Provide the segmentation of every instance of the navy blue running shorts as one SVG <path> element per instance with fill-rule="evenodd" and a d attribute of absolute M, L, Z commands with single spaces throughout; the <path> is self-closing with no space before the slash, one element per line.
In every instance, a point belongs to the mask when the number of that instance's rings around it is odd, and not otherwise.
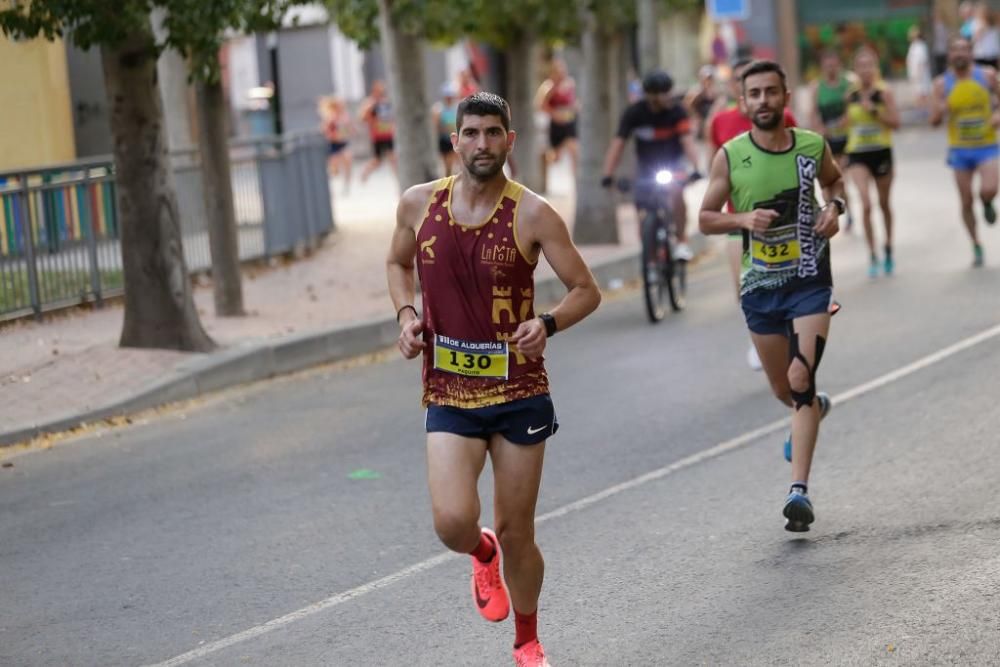
<path fill-rule="evenodd" d="M 832 286 L 808 286 L 790 290 L 759 290 L 741 296 L 741 304 L 750 332 L 764 335 L 773 334 L 790 335 L 792 321 L 799 317 L 828 312 L 832 297 Z"/>
<path fill-rule="evenodd" d="M 461 408 L 432 404 L 427 408 L 425 425 L 427 433 L 444 432 L 470 438 L 488 440 L 493 434 L 499 434 L 512 443 L 520 445 L 533 445 L 544 441 L 557 432 L 559 426 L 552 401 L 549 394 L 546 394 L 480 408 Z"/>

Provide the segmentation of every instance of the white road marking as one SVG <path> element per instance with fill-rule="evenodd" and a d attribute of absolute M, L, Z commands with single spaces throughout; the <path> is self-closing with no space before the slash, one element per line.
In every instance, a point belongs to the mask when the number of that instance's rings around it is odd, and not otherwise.
<path fill-rule="evenodd" d="M 190 651 L 149 667 L 175 667 L 189 663 L 239 643 L 252 639 L 383 588 L 461 556 L 452 552 L 445 552 L 405 568 L 380 579 L 362 585 L 228 637 L 200 646 Z M 605 489 L 537 517 L 536 522 L 548 521 L 584 509 L 601 501 L 716 457 L 786 428 L 790 425 L 790 418 L 786 417 L 769 423 L 666 466 Z M 832 397 L 833 405 L 841 405 L 906 377 L 984 342 L 1000 336 L 1000 325 L 997 325 Z"/>

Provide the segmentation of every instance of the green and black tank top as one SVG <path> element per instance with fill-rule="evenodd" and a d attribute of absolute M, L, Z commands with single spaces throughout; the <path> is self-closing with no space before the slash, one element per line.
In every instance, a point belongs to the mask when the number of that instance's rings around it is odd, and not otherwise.
<path fill-rule="evenodd" d="M 846 76 L 842 75 L 837 84 L 831 86 L 823 77 L 819 80 L 817 92 L 817 106 L 819 115 L 824 127 L 824 134 L 827 139 L 839 140 L 846 139 L 847 135 L 846 123 L 840 122 L 846 114 L 847 104 L 846 100 L 851 84 Z"/>
<path fill-rule="evenodd" d="M 728 162 L 734 212 L 745 212 L 760 208 L 774 210 L 780 214 L 765 232 L 745 233 L 741 295 L 761 290 L 793 290 L 805 285 L 832 286 L 828 240 L 814 233 L 814 223 L 819 211 L 815 195 L 815 183 L 820 170 L 826 145 L 823 137 L 813 132 L 798 128 L 789 128 L 793 139 L 790 148 L 781 152 L 768 151 L 755 144 L 750 132 L 742 134 L 723 145 Z"/>

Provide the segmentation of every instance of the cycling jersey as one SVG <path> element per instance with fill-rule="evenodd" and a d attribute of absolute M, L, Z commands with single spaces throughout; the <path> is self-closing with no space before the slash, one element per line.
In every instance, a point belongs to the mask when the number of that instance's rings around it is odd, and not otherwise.
<path fill-rule="evenodd" d="M 662 167 L 675 168 L 684 161 L 685 157 L 681 138 L 691 132 L 691 123 L 688 114 L 680 104 L 654 111 L 647 100 L 641 100 L 626 108 L 619 125 L 617 136 L 625 140 L 634 135 L 635 139 L 639 174 L 640 178 L 649 177 Z"/>

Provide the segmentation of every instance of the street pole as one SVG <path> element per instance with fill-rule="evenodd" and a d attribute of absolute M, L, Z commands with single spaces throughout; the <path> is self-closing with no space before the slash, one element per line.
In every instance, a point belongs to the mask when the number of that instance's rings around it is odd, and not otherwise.
<path fill-rule="evenodd" d="M 637 0 L 638 33 L 639 51 L 639 76 L 641 77 L 660 66 L 658 0 Z"/>
<path fill-rule="evenodd" d="M 794 93 L 798 88 L 801 78 L 801 72 L 800 55 L 798 45 L 798 14 L 795 0 L 776 0 L 774 5 L 778 35 L 778 57 L 786 72 L 788 80 L 788 88 Z"/>

